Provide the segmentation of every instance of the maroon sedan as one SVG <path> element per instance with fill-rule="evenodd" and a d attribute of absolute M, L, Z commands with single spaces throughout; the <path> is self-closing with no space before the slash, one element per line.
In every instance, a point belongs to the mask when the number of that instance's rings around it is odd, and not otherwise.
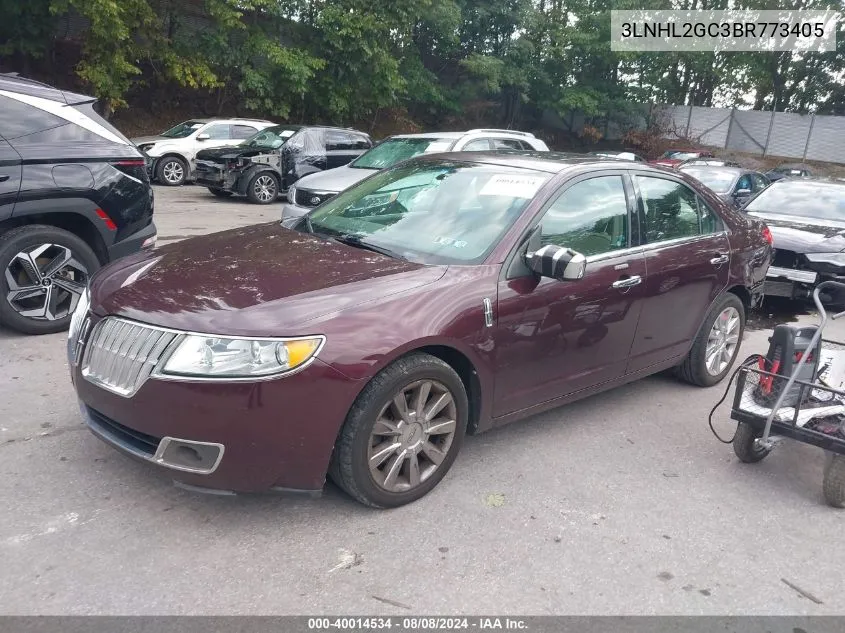
<path fill-rule="evenodd" d="M 184 486 L 219 491 L 294 490 L 319 493 L 327 474 L 354 498 L 375 507 L 399 506 L 425 495 L 443 478 L 458 454 L 465 434 L 483 431 L 668 368 L 695 385 L 709 386 L 724 378 L 738 354 L 747 310 L 758 300 L 771 254 L 769 231 L 762 222 L 737 213 L 689 177 L 644 165 L 596 158 L 455 153 L 420 157 L 373 175 L 285 227 L 273 222 L 192 239 L 104 267 L 91 281 L 90 292 L 74 316 L 67 349 L 83 418 L 97 436 L 124 452 L 157 465 Z"/>

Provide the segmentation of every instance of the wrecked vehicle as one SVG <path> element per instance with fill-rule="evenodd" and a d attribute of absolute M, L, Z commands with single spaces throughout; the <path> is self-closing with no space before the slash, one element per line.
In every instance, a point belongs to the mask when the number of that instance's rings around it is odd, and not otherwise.
<path fill-rule="evenodd" d="M 196 182 L 218 197 L 228 197 L 234 194 L 244 195 L 255 204 L 268 204 L 273 202 L 301 177 L 324 170 L 346 165 L 372 147 L 373 143 L 367 134 L 351 129 L 316 126 L 280 125 L 264 129 L 238 146 L 215 148 L 199 151 L 196 160 Z"/>

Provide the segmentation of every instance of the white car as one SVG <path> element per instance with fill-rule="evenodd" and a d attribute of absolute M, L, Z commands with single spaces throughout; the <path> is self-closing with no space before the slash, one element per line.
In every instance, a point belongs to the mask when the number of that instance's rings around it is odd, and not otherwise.
<path fill-rule="evenodd" d="M 202 149 L 237 145 L 258 132 L 275 124 L 267 120 L 234 118 L 230 119 L 194 119 L 183 122 L 158 135 L 130 139 L 149 157 L 148 166 L 151 178 L 164 185 L 175 186 L 181 185 L 193 178 L 196 153 Z"/>
<path fill-rule="evenodd" d="M 548 152 L 549 148 L 544 142 L 530 133 L 512 130 L 494 129 L 474 129 L 464 132 L 438 132 L 398 135 L 389 137 L 347 165 L 303 177 L 288 189 L 288 203 L 283 205 L 282 219 L 301 217 L 315 207 L 345 189 L 378 171 L 423 153 L 475 151 L 515 150 Z"/>

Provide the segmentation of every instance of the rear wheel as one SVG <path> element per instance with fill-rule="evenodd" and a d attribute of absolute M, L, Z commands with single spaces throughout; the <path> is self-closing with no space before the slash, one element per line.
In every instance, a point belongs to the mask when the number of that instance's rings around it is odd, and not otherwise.
<path fill-rule="evenodd" d="M 745 325 L 745 309 L 740 299 L 732 293 L 727 293 L 716 302 L 707 315 L 687 357 L 679 367 L 677 373 L 685 381 L 698 386 L 707 387 L 717 384 L 728 374 L 739 352 Z"/>
<path fill-rule="evenodd" d="M 12 229 L 0 237 L 0 323 L 26 334 L 44 334 L 62 331 L 68 327 L 72 314 L 87 285 L 89 276 L 100 267 L 98 258 L 89 246 L 76 235 L 55 227 L 44 225 L 28 225 Z"/>
<path fill-rule="evenodd" d="M 350 410 L 337 441 L 329 475 L 337 484 L 362 504 L 380 508 L 397 507 L 421 498 L 440 482 L 454 462 L 463 440 L 468 418 L 468 401 L 462 381 L 453 368 L 443 361 L 428 354 L 417 353 L 398 360 L 376 376 L 363 391 Z"/>
<path fill-rule="evenodd" d="M 177 186 L 182 185 L 186 182 L 188 174 L 188 167 L 186 162 L 181 158 L 174 156 L 169 156 L 161 159 L 156 168 L 156 177 L 159 182 L 168 186 Z"/>
<path fill-rule="evenodd" d="M 246 192 L 249 200 L 254 203 L 259 204 L 269 204 L 273 202 L 277 199 L 279 192 L 279 180 L 277 176 L 270 172 L 261 172 L 252 176 L 248 183 Z"/>
<path fill-rule="evenodd" d="M 217 188 L 208 187 L 208 190 L 214 195 L 218 197 L 225 198 L 232 196 L 233 194 L 232 192 Z"/>

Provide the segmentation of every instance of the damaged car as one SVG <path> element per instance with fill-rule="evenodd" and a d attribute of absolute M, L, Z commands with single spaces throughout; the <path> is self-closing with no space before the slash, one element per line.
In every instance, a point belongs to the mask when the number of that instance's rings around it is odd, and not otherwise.
<path fill-rule="evenodd" d="M 238 146 L 209 149 L 198 152 L 196 163 L 196 182 L 218 197 L 228 197 L 235 194 L 244 195 L 252 202 L 258 204 L 271 204 L 294 183 L 303 176 L 346 165 L 372 147 L 373 143 L 367 134 L 351 129 L 314 126 L 279 125 L 261 131 Z"/>
<path fill-rule="evenodd" d="M 806 300 L 810 298 L 815 287 L 823 281 L 845 281 L 845 184 L 832 181 L 808 180 L 782 180 L 773 184 L 748 203 L 745 209 L 749 215 L 764 220 L 772 232 L 774 252 L 772 264 L 768 269 L 764 295 Z M 845 305 L 845 297 L 822 294 L 822 301 L 836 305 Z"/>

